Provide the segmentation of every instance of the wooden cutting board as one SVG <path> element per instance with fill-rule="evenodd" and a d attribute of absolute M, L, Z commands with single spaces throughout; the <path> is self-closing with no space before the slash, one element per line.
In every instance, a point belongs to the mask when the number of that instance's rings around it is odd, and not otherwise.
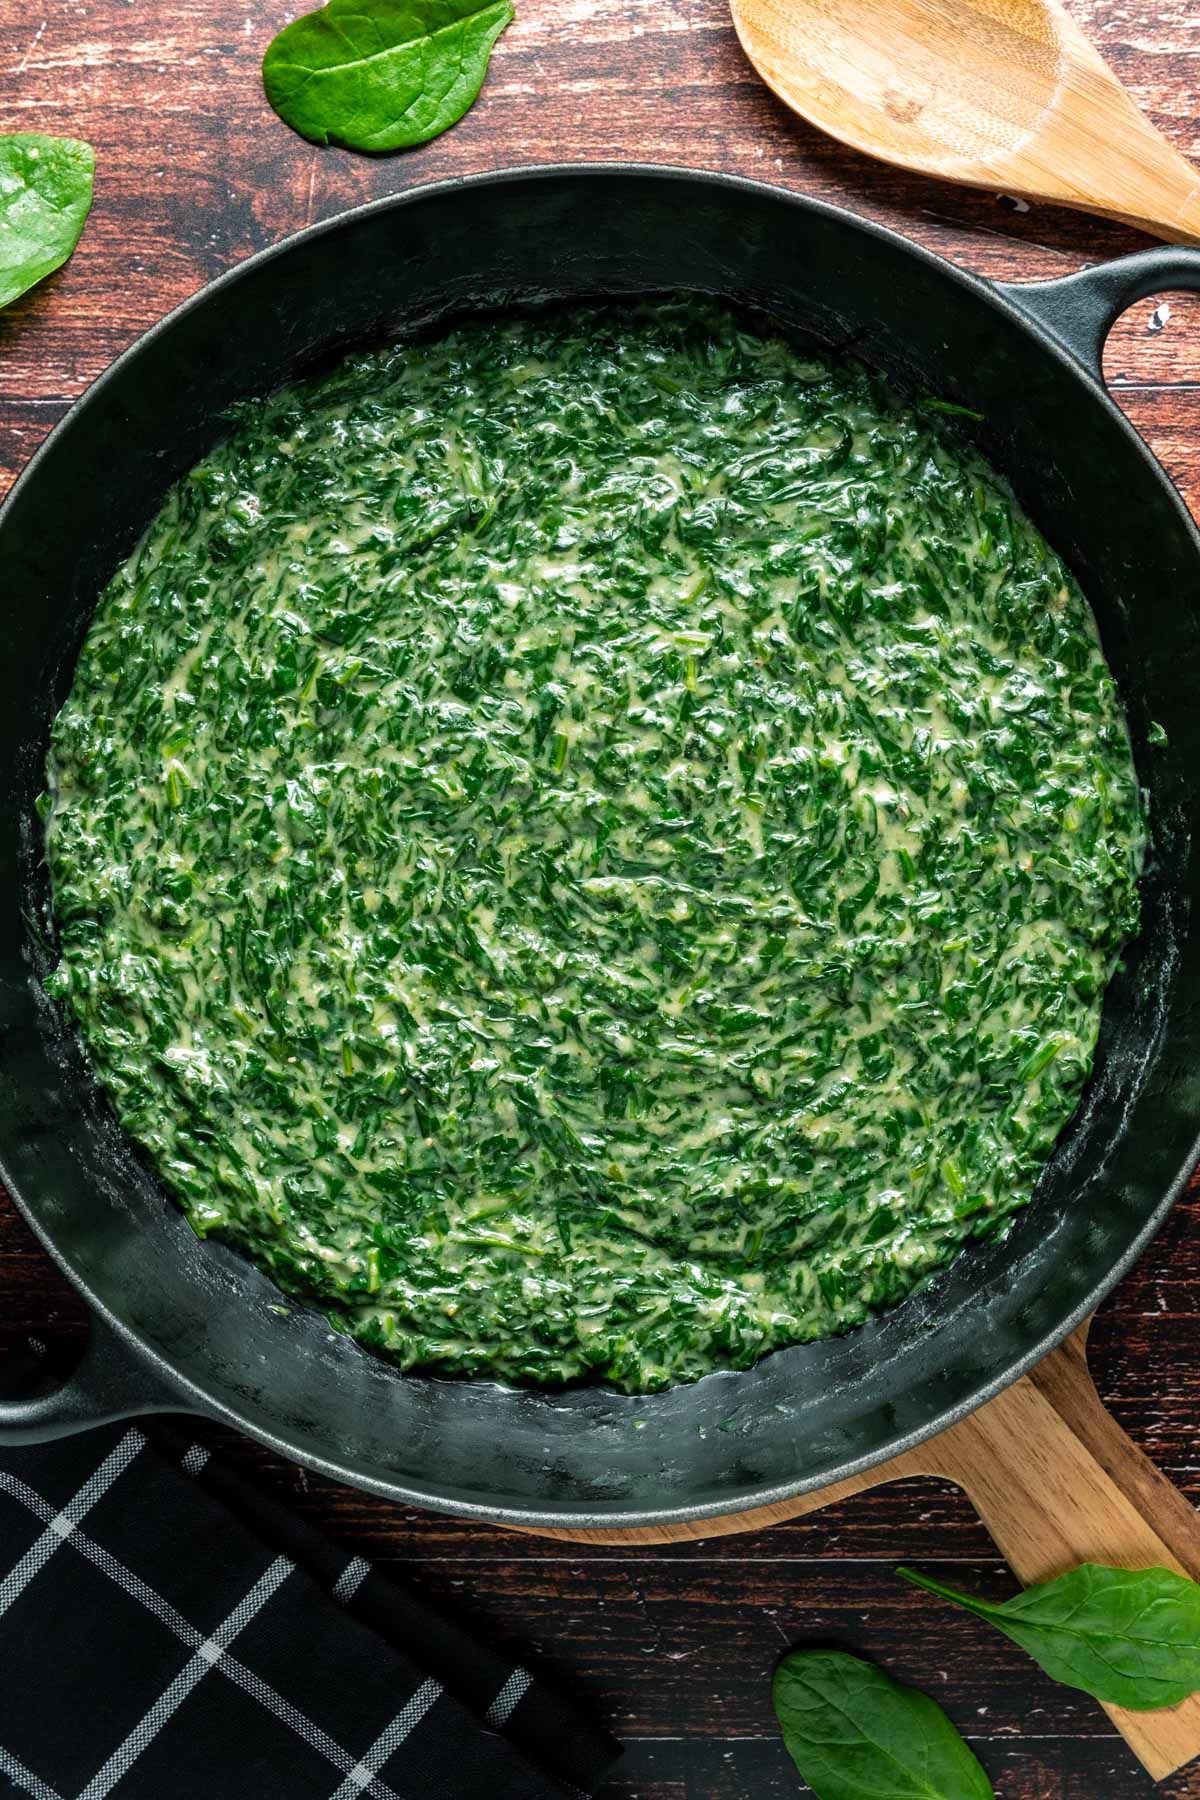
<path fill-rule="evenodd" d="M 1131 1568 L 1165 1566 L 1200 1580 L 1200 1514 L 1127 1436 L 1102 1404 L 1086 1365 L 1087 1324 L 1027 1375 L 965 1419 L 918 1447 L 834 1486 L 744 1512 L 667 1526 L 596 1531 L 550 1530 L 536 1535 L 615 1547 L 670 1543 L 761 1530 L 898 1479 L 934 1475 L 954 1482 L 965 1491 L 1002 1554 L 1024 1585 L 1046 1580 L 1086 1560 Z M 1173 1708 L 1145 1714 L 1109 1706 L 1105 1709 L 1153 1778 L 1159 1781 L 1200 1755 L 1200 1694 Z"/>

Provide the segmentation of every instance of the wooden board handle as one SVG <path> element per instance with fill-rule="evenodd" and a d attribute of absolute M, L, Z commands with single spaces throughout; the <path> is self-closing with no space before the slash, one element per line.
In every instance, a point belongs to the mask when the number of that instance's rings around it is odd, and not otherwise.
<path fill-rule="evenodd" d="M 1024 1585 L 1045 1580 L 1088 1560 L 1129 1568 L 1163 1566 L 1200 1578 L 1200 1519 L 1186 1500 L 1139 1451 L 1103 1407 L 1089 1376 L 1081 1334 L 1055 1353 L 1029 1377 L 1012 1386 L 978 1412 L 905 1458 L 906 1472 L 941 1475 L 963 1487 L 1004 1557 Z M 1154 1779 L 1159 1781 L 1200 1754 L 1200 1696 L 1193 1696 L 1174 1708 L 1148 1713 L 1105 1708 Z"/>
<path fill-rule="evenodd" d="M 590 1532 L 555 1531 L 543 1535 L 615 1546 L 670 1542 L 762 1529 L 897 1479 L 933 1474 L 963 1487 L 1003 1555 L 1023 1584 L 1046 1580 L 1088 1560 L 1132 1568 L 1166 1566 L 1200 1580 L 1200 1515 L 1120 1429 L 1099 1399 L 1086 1365 L 1086 1326 L 1034 1370 L 963 1421 L 918 1448 L 834 1487 L 742 1513 L 666 1527 Z M 1172 1708 L 1148 1714 L 1105 1708 L 1153 1779 L 1160 1780 L 1200 1755 L 1200 1695 Z"/>

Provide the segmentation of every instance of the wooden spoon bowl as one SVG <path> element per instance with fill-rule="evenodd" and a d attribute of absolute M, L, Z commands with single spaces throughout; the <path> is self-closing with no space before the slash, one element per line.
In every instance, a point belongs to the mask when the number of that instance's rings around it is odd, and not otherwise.
<path fill-rule="evenodd" d="M 1175 241 L 1200 242 L 1200 175 L 1163 139 L 1056 0 L 842 0 L 731 0 L 734 22 L 744 49 L 763 79 L 789 106 L 826 132 L 874 157 L 949 180 L 1078 207 L 1120 219 Z"/>

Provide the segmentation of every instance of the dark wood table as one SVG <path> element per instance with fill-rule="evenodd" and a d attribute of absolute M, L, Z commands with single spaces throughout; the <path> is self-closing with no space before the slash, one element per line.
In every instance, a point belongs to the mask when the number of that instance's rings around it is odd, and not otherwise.
<path fill-rule="evenodd" d="M 7 483 L 73 398 L 144 328 L 229 265 L 311 221 L 440 175 L 546 160 L 643 159 L 736 171 L 838 202 L 891 225 L 974 270 L 1006 278 L 1047 277 L 1134 248 L 1142 239 L 1115 225 L 938 185 L 870 164 L 798 122 L 760 86 L 740 53 L 723 0 L 518 0 L 522 14 L 498 46 L 481 104 L 456 130 L 418 151 L 377 161 L 308 146 L 266 108 L 257 78 L 261 49 L 292 13 L 284 0 L 47 0 L 0 15 L 0 128 L 81 134 L 97 146 L 96 207 L 70 267 L 0 315 L 0 483 Z M 626 1741 L 629 1756 L 608 1800 L 768 1800 L 802 1791 L 772 1724 L 769 1672 L 783 1647 L 808 1640 L 860 1648 L 937 1697 L 978 1749 L 1003 1800 L 1136 1800 L 1155 1791 L 1096 1705 L 1044 1679 L 1019 1651 L 965 1616 L 937 1611 L 892 1578 L 901 1558 L 1001 1597 L 1012 1582 L 963 1497 L 945 1484 L 913 1481 L 764 1534 L 654 1550 L 578 1549 L 402 1510 L 313 1476 L 226 1434 L 225 1452 L 338 1538 L 502 1639 L 532 1647 Z M 1114 1414 L 1187 1494 L 1200 1495 L 1200 1201 L 1189 1200 L 1103 1310 L 1092 1334 L 1092 1366 Z M 1120 401 L 1195 506 L 1200 505 L 1200 299 L 1171 296 L 1168 320 L 1147 301 L 1124 318 L 1108 344 L 1107 372 Z M 1074 9 L 1122 77 L 1182 152 L 1199 156 L 1200 11 L 1193 0 L 1076 0 Z M 0 1196 L 0 1349 L 33 1330 L 60 1347 L 84 1332 L 80 1305 Z M 1200 1764 L 1157 1791 L 1200 1799 Z"/>

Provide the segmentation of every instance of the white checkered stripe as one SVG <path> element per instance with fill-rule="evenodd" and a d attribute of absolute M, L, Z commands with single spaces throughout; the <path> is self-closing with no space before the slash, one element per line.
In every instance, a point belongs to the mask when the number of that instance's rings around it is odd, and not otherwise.
<path fill-rule="evenodd" d="M 294 1565 L 284 1557 L 278 1557 L 250 1591 L 211 1636 L 197 1646 L 188 1661 L 129 1736 L 117 1748 L 82 1791 L 78 1800 L 103 1800 L 124 1776 L 188 1695 L 211 1670 L 219 1665 L 227 1647 L 293 1571 Z"/>
<path fill-rule="evenodd" d="M 370 1571 L 370 1565 L 361 1556 L 353 1556 L 348 1563 L 332 1590 L 334 1598 L 342 1605 L 348 1604 Z"/>
<path fill-rule="evenodd" d="M 5 1612 L 75 1530 L 79 1522 L 108 1490 L 144 1447 L 145 1439 L 139 1431 L 133 1430 L 126 1433 L 93 1474 L 62 1511 L 52 1515 L 44 1505 L 35 1510 L 45 1519 L 46 1530 L 14 1567 L 0 1586 L 0 1616 Z"/>
<path fill-rule="evenodd" d="M 0 1613 L 18 1597 L 65 1542 L 173 1631 L 189 1656 L 134 1730 L 116 1746 L 74 1800 L 105 1800 L 195 1687 L 214 1670 L 246 1693 L 328 1762 L 339 1781 L 331 1789 L 331 1800 L 402 1800 L 378 1773 L 395 1750 L 410 1736 L 444 1691 L 432 1678 L 424 1681 L 361 1758 L 354 1756 L 232 1653 L 230 1645 L 292 1574 L 295 1564 L 278 1556 L 225 1620 L 207 1636 L 80 1527 L 80 1521 L 121 1476 L 145 1445 L 143 1434 L 131 1429 L 67 1505 L 56 1512 L 34 1488 L 0 1468 L 0 1489 L 25 1506 L 45 1526 L 41 1535 L 0 1586 Z M 0 1770 L 16 1791 L 40 1800 L 67 1800 L 1 1745 Z M 370 1569 L 362 1558 L 351 1558 L 334 1591 L 343 1602 L 351 1598 Z M 183 1461 L 189 1473 L 198 1473 L 208 1455 L 196 1446 Z"/>
<path fill-rule="evenodd" d="M 443 1691 L 436 1681 L 427 1678 L 397 1716 L 382 1732 L 360 1763 L 348 1772 L 345 1780 L 332 1796 L 332 1800 L 353 1800 L 371 1789 L 378 1771 L 399 1746 L 407 1739 Z"/>
<path fill-rule="evenodd" d="M 485 1715 L 485 1722 L 495 1730 L 501 1730 L 508 1722 L 520 1701 L 532 1686 L 532 1677 L 525 1669 L 518 1667 L 513 1672 L 489 1706 Z"/>
<path fill-rule="evenodd" d="M 0 1774 L 9 1778 L 16 1790 L 33 1796 L 35 1800 L 63 1800 L 61 1795 L 29 1770 L 13 1755 L 0 1747 Z"/>

